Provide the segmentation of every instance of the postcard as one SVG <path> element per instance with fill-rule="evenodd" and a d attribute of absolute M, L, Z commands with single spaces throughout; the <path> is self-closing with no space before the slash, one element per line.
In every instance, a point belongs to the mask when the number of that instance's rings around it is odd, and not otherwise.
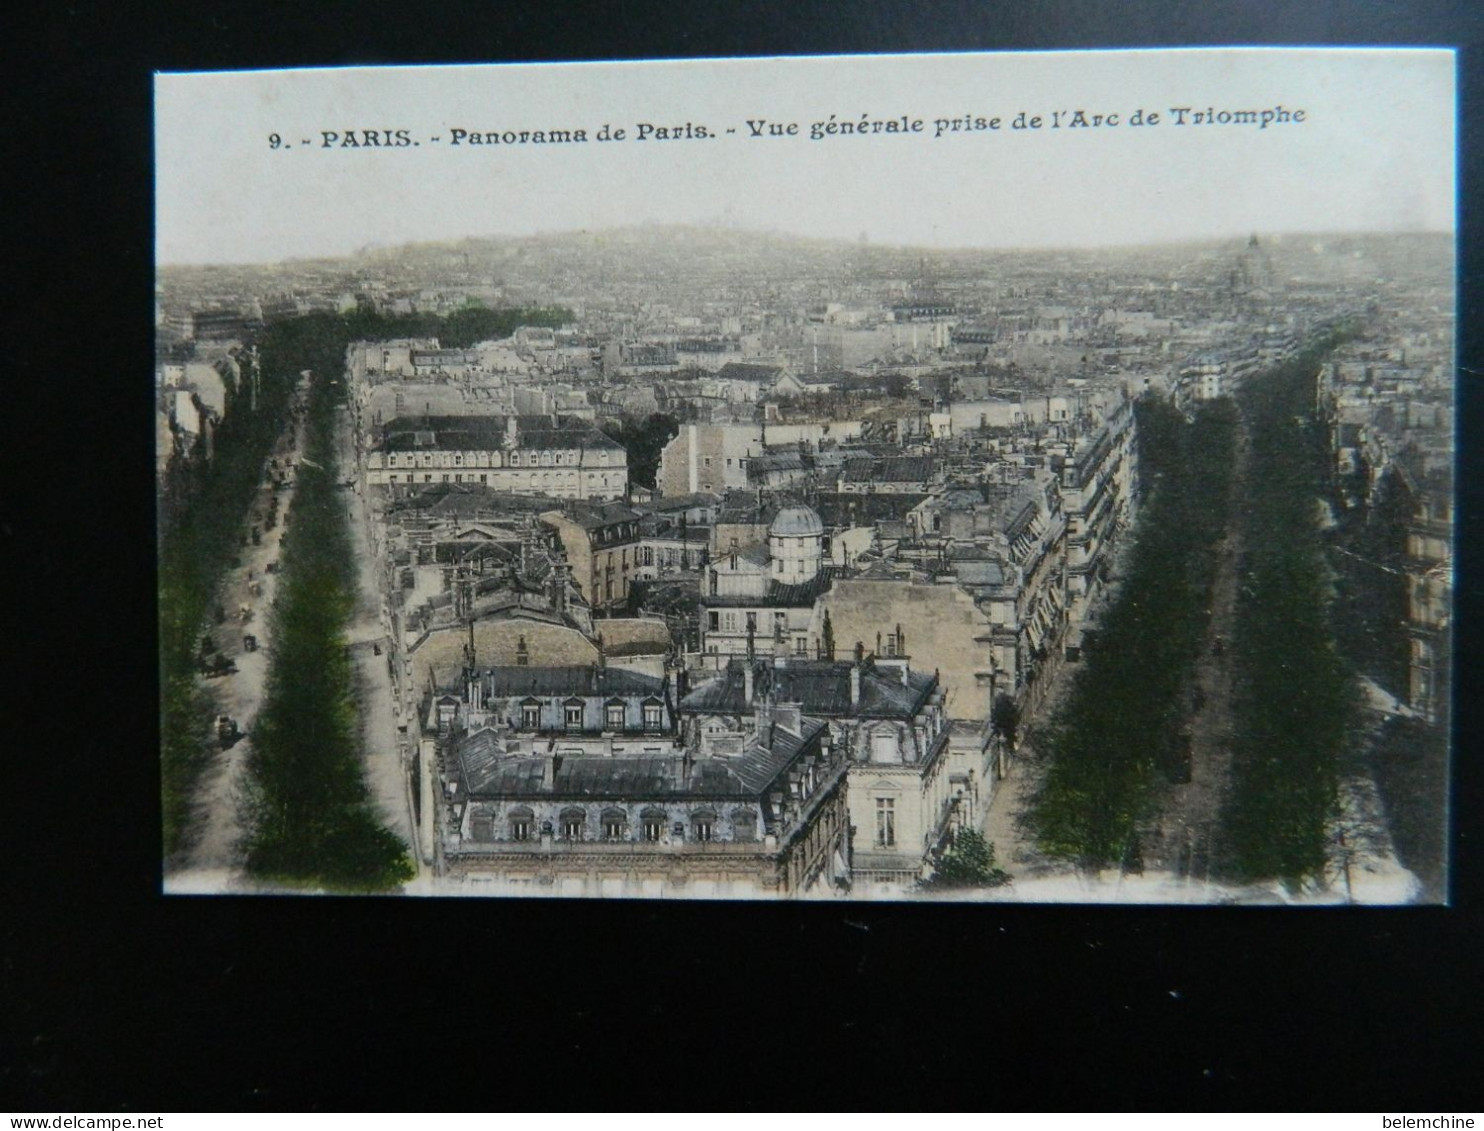
<path fill-rule="evenodd" d="M 789 58 L 158 74 L 156 78 L 156 366 L 164 888 L 167 893 L 350 892 L 434 896 L 1331 905 L 1447 903 L 1455 365 L 1455 56 L 1448 50 L 1254 48 Z"/>

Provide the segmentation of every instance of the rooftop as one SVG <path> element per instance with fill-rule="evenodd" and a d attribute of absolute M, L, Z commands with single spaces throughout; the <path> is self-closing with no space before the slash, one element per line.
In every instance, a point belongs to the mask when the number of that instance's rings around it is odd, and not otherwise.
<path fill-rule="evenodd" d="M 678 709 L 685 714 L 750 714 L 763 696 L 770 692 L 777 703 L 798 703 L 805 715 L 824 717 L 912 718 L 920 711 L 937 684 L 937 676 L 909 670 L 904 686 L 899 668 L 866 661 L 862 666 L 859 704 L 851 706 L 851 671 L 855 664 L 849 661 L 790 660 L 786 666 L 776 667 L 766 661 L 753 661 L 755 674 L 753 703 L 748 702 L 745 695 L 745 660 L 733 661 L 719 677 L 697 688 L 682 699 Z"/>

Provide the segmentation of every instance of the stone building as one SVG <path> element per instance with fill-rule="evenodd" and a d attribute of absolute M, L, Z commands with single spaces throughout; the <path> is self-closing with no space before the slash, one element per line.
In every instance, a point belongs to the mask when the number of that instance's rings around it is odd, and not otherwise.
<path fill-rule="evenodd" d="M 683 754 L 565 755 L 561 750 L 511 753 L 503 730 L 462 712 L 456 700 L 442 705 L 430 701 L 421 755 L 425 765 L 443 764 L 442 831 L 438 856 L 442 875 L 475 893 L 698 898 L 807 897 L 836 894 L 847 882 L 846 762 L 824 722 L 784 711 L 759 723 L 736 753 L 705 758 Z"/>
<path fill-rule="evenodd" d="M 820 642 L 811 632 L 816 600 L 831 587 L 835 570 L 825 565 L 824 527 L 817 513 L 805 506 L 786 506 L 778 510 L 769 525 L 766 544 L 716 555 L 704 570 L 700 603 L 701 648 L 706 665 L 720 668 L 731 658 L 762 654 L 807 657 L 817 651 Z"/>
<path fill-rule="evenodd" d="M 734 745 L 757 716 L 775 716 L 783 707 L 825 720 L 849 764 L 850 862 L 854 886 L 878 894 L 901 894 L 925 876 L 930 852 L 942 845 L 955 824 L 972 818 L 986 767 L 963 743 L 952 749 L 942 687 L 934 674 L 910 670 L 905 654 L 893 659 L 868 655 L 858 646 L 854 661 L 794 661 L 781 656 L 769 661 L 733 661 L 720 676 L 683 697 L 679 709 L 688 748 L 704 754 Z"/>
<path fill-rule="evenodd" d="M 385 424 L 364 457 L 366 481 L 369 486 L 413 486 L 442 482 L 477 484 L 517 494 L 576 499 L 608 500 L 622 498 L 628 489 L 627 452 L 588 421 L 560 416 L 467 415 L 402 417 Z"/>
<path fill-rule="evenodd" d="M 559 536 L 572 576 L 588 603 L 595 609 L 610 608 L 628 602 L 630 582 L 637 576 L 641 559 L 640 514 L 620 503 L 603 504 L 569 504 L 561 510 L 548 511 L 540 517 Z"/>

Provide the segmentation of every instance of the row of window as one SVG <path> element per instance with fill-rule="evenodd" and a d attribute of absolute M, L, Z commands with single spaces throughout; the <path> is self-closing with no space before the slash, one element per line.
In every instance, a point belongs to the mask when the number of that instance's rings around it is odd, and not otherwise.
<path fill-rule="evenodd" d="M 474 473 L 470 473 L 466 481 L 463 473 L 442 473 L 440 482 L 476 482 Z M 589 482 L 598 481 L 604 489 L 609 486 L 608 475 L 603 475 L 600 480 L 596 473 L 588 472 Z M 539 482 L 550 486 L 553 476 L 557 473 L 542 473 Z M 488 473 L 479 473 L 477 482 L 488 485 Z M 387 480 L 390 484 L 399 482 L 399 475 L 394 473 L 387 476 Z M 435 482 L 433 473 L 425 473 L 422 480 L 427 483 Z M 416 482 L 416 474 L 408 474 L 405 481 L 410 484 Z M 519 481 L 526 483 L 535 483 L 539 481 L 533 476 L 528 479 Z"/>
<path fill-rule="evenodd" d="M 509 453 L 508 465 L 513 467 L 562 466 L 580 465 L 583 461 L 581 452 L 565 452 L 568 458 L 564 461 L 562 452 L 544 451 L 540 453 L 528 453 L 524 461 L 520 452 Z M 432 453 L 421 453 L 421 463 L 417 454 L 410 454 L 400 457 L 394 453 L 386 453 L 385 464 L 389 468 L 401 466 L 410 468 L 434 466 Z M 606 464 L 610 462 L 607 453 L 587 453 L 589 463 Z M 456 452 L 453 456 L 453 466 L 464 466 L 464 455 Z M 490 465 L 490 456 L 486 455 L 483 459 L 477 457 L 470 463 Z"/>
<path fill-rule="evenodd" d="M 579 701 L 563 703 L 564 726 L 570 730 L 581 730 L 584 724 L 585 703 Z M 663 704 L 658 703 L 644 703 L 642 707 L 643 727 L 647 730 L 663 729 L 664 724 Z M 607 729 L 621 729 L 625 726 L 626 706 L 620 702 L 604 705 L 604 720 Z M 540 728 L 541 704 L 528 702 L 521 705 L 521 724 L 523 729 L 535 730 Z"/>
<path fill-rule="evenodd" d="M 704 843 L 712 842 L 716 837 L 717 816 L 713 812 L 702 812 L 691 815 L 689 822 L 679 821 L 671 823 L 667 814 L 661 811 L 645 811 L 640 815 L 639 831 L 642 841 L 654 843 L 664 840 L 668 829 L 672 840 L 684 840 L 688 835 L 692 841 Z M 569 842 L 580 842 L 588 839 L 588 815 L 584 809 L 562 810 L 557 822 L 545 822 L 541 831 Z M 601 840 L 611 842 L 632 840 L 629 816 L 621 810 L 604 810 L 598 823 Z M 510 817 L 510 839 L 517 841 L 529 841 L 535 835 L 536 821 L 531 810 L 516 810 Z M 733 818 L 735 840 L 750 841 L 755 839 L 756 821 L 751 813 L 738 813 Z M 493 840 L 493 817 L 489 814 L 475 814 L 471 821 L 474 840 Z"/>

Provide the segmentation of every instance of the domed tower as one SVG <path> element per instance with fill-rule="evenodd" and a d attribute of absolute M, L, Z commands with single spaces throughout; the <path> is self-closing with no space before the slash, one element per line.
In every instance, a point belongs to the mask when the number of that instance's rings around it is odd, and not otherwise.
<path fill-rule="evenodd" d="M 768 539 L 771 579 L 790 584 L 797 584 L 812 580 L 822 569 L 824 528 L 821 519 L 812 508 L 800 505 L 783 507 L 778 513 L 769 527 Z"/>

